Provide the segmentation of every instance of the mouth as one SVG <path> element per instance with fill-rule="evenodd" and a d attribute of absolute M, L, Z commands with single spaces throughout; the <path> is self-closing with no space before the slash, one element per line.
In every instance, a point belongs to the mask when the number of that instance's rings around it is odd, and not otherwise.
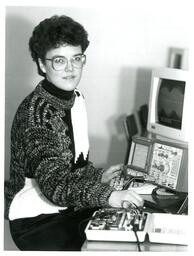
<path fill-rule="evenodd" d="M 69 76 L 64 76 L 63 79 L 67 80 L 71 80 L 75 78 L 75 76 L 73 75 L 67 75 Z"/>

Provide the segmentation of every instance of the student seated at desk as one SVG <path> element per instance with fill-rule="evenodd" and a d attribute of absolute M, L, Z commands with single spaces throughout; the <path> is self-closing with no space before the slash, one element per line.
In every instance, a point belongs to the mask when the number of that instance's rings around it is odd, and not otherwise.
<path fill-rule="evenodd" d="M 86 59 L 85 51 L 89 44 L 88 35 L 83 26 L 67 16 L 54 16 L 41 22 L 35 28 L 29 42 L 29 46 L 32 57 L 36 64 L 40 75 L 44 78 L 36 87 L 33 92 L 24 99 L 17 111 L 12 125 L 11 136 L 11 152 L 10 179 L 5 184 L 6 208 L 6 215 L 9 220 L 11 235 L 17 246 L 21 250 L 55 251 L 62 250 L 80 250 L 85 238 L 84 230 L 87 223 L 86 219 L 90 218 L 97 207 L 121 207 L 123 200 L 141 207 L 144 200 L 136 193 L 132 191 L 117 191 L 109 185 L 110 180 L 120 172 L 121 165 L 115 165 L 106 170 L 94 167 L 89 160 L 89 146 L 87 128 L 87 119 L 83 94 L 77 88 L 81 78 Z M 128 207 L 125 203 L 122 207 Z"/>

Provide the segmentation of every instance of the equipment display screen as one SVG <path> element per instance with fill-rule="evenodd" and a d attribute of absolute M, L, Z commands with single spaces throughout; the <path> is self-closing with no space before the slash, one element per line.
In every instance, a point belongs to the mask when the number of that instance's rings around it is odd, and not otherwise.
<path fill-rule="evenodd" d="M 138 144 L 138 142 L 135 146 L 134 154 L 133 156 L 132 165 L 142 169 L 145 169 L 146 165 L 146 162 L 147 160 L 149 147 L 146 145 Z"/>

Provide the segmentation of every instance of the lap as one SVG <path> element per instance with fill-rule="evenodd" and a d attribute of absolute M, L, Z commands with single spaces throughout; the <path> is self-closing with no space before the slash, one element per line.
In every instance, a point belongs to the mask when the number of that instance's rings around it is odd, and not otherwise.
<path fill-rule="evenodd" d="M 42 214 L 36 217 L 31 218 L 27 218 L 10 221 L 10 229 L 13 239 L 20 250 L 39 250 L 50 251 L 54 250 L 58 251 L 60 250 L 64 251 L 68 250 L 75 251 L 80 250 L 83 243 L 85 239 L 85 235 L 84 230 L 87 224 L 93 213 L 97 209 L 87 209 L 75 212 L 70 210 L 67 210 L 63 212 L 54 214 Z"/>

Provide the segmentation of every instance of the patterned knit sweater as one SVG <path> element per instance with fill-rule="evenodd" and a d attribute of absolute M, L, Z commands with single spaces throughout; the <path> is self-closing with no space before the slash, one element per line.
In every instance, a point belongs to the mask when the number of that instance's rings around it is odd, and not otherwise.
<path fill-rule="evenodd" d="M 71 123 L 64 121 L 68 111 L 71 112 L 77 94 L 74 92 L 71 97 L 67 100 L 52 94 L 42 86 L 41 82 L 30 95 L 26 97 L 17 110 L 12 126 L 11 135 L 11 152 L 10 175 L 9 180 L 5 182 L 5 192 L 6 204 L 5 215 L 8 219 L 9 207 L 14 197 L 24 186 L 26 178 L 31 178 L 35 180 L 44 196 L 51 202 L 59 206 L 71 207 L 78 209 L 87 207 L 108 206 L 108 198 L 113 190 L 109 185 L 100 182 L 103 170 L 102 168 L 95 168 L 91 162 L 85 160 L 84 164 L 76 166 L 73 162 L 75 155 L 73 136 L 69 136 L 73 133 Z"/>

